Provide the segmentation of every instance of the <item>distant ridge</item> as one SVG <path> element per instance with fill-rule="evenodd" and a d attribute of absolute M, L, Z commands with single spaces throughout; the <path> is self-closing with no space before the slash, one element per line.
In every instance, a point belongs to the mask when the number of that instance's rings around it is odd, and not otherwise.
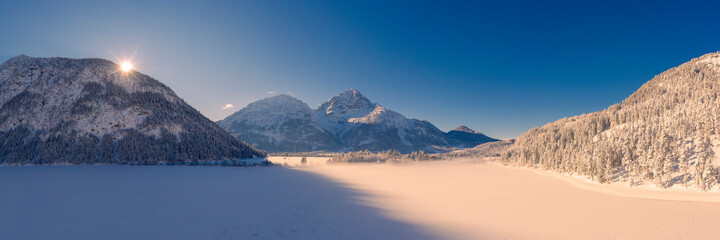
<path fill-rule="evenodd" d="M 461 125 L 450 131 L 445 135 L 453 141 L 453 145 L 460 147 L 473 147 L 484 143 L 497 141 L 499 140 L 489 137 L 482 133 L 471 129 L 463 125 Z"/>
<path fill-rule="evenodd" d="M 406 153 L 415 151 L 440 152 L 459 147 L 473 147 L 480 144 L 497 140 L 471 130 L 463 132 L 453 131 L 445 133 L 426 121 L 405 118 L 402 114 L 395 112 L 371 101 L 355 89 L 349 89 L 331 98 L 313 110 L 300 100 L 286 95 L 280 95 L 260 100 L 251 104 L 217 123 L 239 139 L 269 152 L 350 151 L 370 150 L 375 151 L 395 150 Z"/>

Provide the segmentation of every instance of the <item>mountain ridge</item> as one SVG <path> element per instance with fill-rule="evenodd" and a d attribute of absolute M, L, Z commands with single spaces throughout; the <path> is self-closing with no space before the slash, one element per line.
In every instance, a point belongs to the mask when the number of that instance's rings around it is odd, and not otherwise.
<path fill-rule="evenodd" d="M 449 134 L 442 131 L 427 121 L 407 118 L 401 114 L 386 108 L 370 100 L 355 89 L 349 89 L 334 96 L 322 103 L 314 110 L 303 106 L 303 111 L 311 111 L 310 118 L 305 117 L 303 122 L 293 126 L 298 129 L 321 129 L 321 132 L 309 131 L 304 132 L 322 138 L 313 137 L 301 139 L 301 135 L 283 134 L 288 138 L 278 139 L 274 142 L 268 140 L 270 136 L 277 136 L 284 135 L 278 132 L 242 123 L 256 120 L 246 113 L 248 106 L 219 121 L 218 124 L 245 142 L 256 143 L 258 147 L 266 149 L 271 152 L 322 151 L 352 151 L 369 150 L 373 151 L 396 150 L 403 152 L 421 151 L 436 152 L 441 152 L 454 147 L 467 147 L 490 141 L 497 141 L 478 132 L 471 132 L 465 133 L 475 138 L 469 139 L 465 136 L 459 137 L 455 134 Z M 320 147 L 309 148 L 301 144 L 309 139 L 316 139 Z M 274 119 L 271 125 L 283 126 L 288 125 L 280 119 Z M 289 111 L 268 108 L 264 112 L 280 112 Z M 247 105 L 250 106 L 270 98 L 266 98 Z M 272 115 L 275 113 L 268 113 L 264 115 Z M 238 118 L 241 114 L 245 118 Z"/>

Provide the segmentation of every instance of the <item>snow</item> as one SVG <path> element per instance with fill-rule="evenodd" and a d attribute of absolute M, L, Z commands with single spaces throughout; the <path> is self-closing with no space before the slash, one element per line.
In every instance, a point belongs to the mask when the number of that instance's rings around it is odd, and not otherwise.
<path fill-rule="evenodd" d="M 44 167 L 0 167 L 0 233 L 0 239 L 270 239 L 434 239 L 431 235 L 412 225 L 386 217 L 377 209 L 359 203 L 358 199 L 369 197 L 314 174 L 277 167 L 240 168 L 236 167 L 179 167 L 159 166 L 155 167 L 121 166 L 48 166 Z"/>
<path fill-rule="evenodd" d="M 451 130 L 454 131 L 464 132 L 471 133 L 480 133 L 464 125 L 461 125 Z"/>
<path fill-rule="evenodd" d="M 355 123 L 376 124 L 388 126 L 393 126 L 399 129 L 407 129 L 409 124 L 409 120 L 400 114 L 396 112 L 392 111 L 378 105 L 372 112 L 362 117 L 348 119 L 348 122 Z"/>
<path fill-rule="evenodd" d="M 406 118 L 401 114 L 388 109 L 376 103 L 373 103 L 362 95 L 356 90 L 350 89 L 332 98 L 319 106 L 313 113 L 313 119 L 321 128 L 335 136 L 341 136 L 352 129 L 359 124 L 368 124 L 377 125 L 390 128 L 396 128 L 400 130 L 398 134 L 403 144 L 410 146 L 412 144 L 406 139 L 406 135 L 404 131 L 408 131 L 413 121 Z M 371 143 L 375 140 L 368 138 L 360 142 L 357 146 Z"/>
<path fill-rule="evenodd" d="M 371 113 L 374 110 L 372 109 L 366 109 L 358 110 L 349 114 L 343 115 L 340 114 L 328 115 L 321 109 L 313 110 L 312 117 L 313 121 L 317 123 L 322 129 L 336 136 L 340 136 L 343 133 L 352 129 L 353 125 L 347 123 L 349 119 L 350 119 L 363 117 Z"/>
<path fill-rule="evenodd" d="M 325 130 L 336 136 L 338 136 L 352 128 L 352 125 L 347 124 L 350 119 L 364 117 L 373 112 L 379 105 L 372 102 L 356 90 L 350 89 L 339 94 L 331 98 L 317 107 L 313 112 L 312 116 L 314 121 Z"/>
<path fill-rule="evenodd" d="M 312 128 L 322 131 L 320 126 L 311 121 L 311 117 L 312 111 L 307 104 L 291 96 L 281 94 L 273 97 L 265 98 L 249 104 L 243 108 L 224 119 L 219 122 L 222 127 L 234 134 L 245 133 L 250 133 L 267 137 L 268 141 L 278 144 L 288 139 L 282 125 L 293 120 L 307 120 Z M 239 122 L 240 126 L 235 125 Z"/>
<path fill-rule="evenodd" d="M 119 72 L 117 64 L 103 59 L 36 58 L 19 56 L 0 64 L 0 116 L 0 131 L 4 145 L 1 163 L 10 165 L 67 162 L 79 162 L 155 163 L 169 159 L 192 160 L 223 159 L 237 159 L 254 154 L 264 156 L 244 143 L 239 142 L 174 94 L 171 89 L 155 79 L 135 71 Z M 182 138 L 184 146 L 181 155 L 177 146 Z M 166 133 L 174 135 L 174 141 Z"/>
<path fill-rule="evenodd" d="M 136 107 L 127 108 L 121 111 L 114 110 L 113 107 L 106 103 L 102 103 L 99 110 L 93 115 L 95 116 L 77 118 L 76 128 L 82 133 L 88 133 L 99 137 L 116 132 L 119 129 L 138 128 L 144 122 L 146 117 L 150 114 L 149 112 Z M 182 130 L 182 126 L 175 124 L 171 126 L 167 126 L 168 130 L 175 135 L 179 140 Z M 150 133 L 158 137 L 160 136 L 161 129 L 158 126 Z M 33 126 L 37 129 L 40 129 L 40 126 Z"/>
<path fill-rule="evenodd" d="M 350 89 L 339 94 L 322 103 L 315 109 L 311 109 L 303 102 L 293 97 L 281 95 L 256 101 L 218 122 L 219 125 L 241 140 L 252 144 L 271 153 L 278 152 L 358 150 L 367 149 L 373 151 L 389 150 L 389 146 L 400 146 L 402 152 L 419 151 L 441 152 L 449 148 L 458 147 L 475 146 L 477 142 L 443 132 L 427 121 L 407 118 L 399 113 L 372 102 L 356 90 Z M 461 130 L 480 135 L 481 133 L 462 126 Z"/>
<path fill-rule="evenodd" d="M 720 55 L 716 54 L 707 54 L 709 55 L 705 56 L 699 60 L 698 59 L 698 63 L 702 63 L 715 65 L 716 66 L 720 66 Z"/>
<path fill-rule="evenodd" d="M 287 157 L 273 156 L 267 158 L 271 163 L 289 167 L 302 167 L 322 165 L 326 165 L 330 159 L 329 157 L 306 157 L 306 163 L 302 163 L 302 157 Z"/>
<path fill-rule="evenodd" d="M 305 103 L 291 96 L 285 95 L 279 95 L 260 100 L 252 103 L 225 119 L 224 122 L 240 121 L 246 124 L 262 127 L 272 127 L 273 124 L 285 122 L 292 119 L 309 119 L 311 110 Z"/>
<path fill-rule="evenodd" d="M 379 164 L 333 165 L 297 169 L 324 176 L 369 196 L 361 200 L 367 205 L 381 209 L 391 218 L 420 226 L 445 239 L 720 239 L 720 232 L 715 231 L 720 216 L 720 193 L 644 190 L 621 186 L 612 186 L 608 192 L 605 185 L 577 181 L 572 185 L 562 176 L 533 169 L 504 167 L 500 164 L 456 161 L 409 164 Z"/>
<path fill-rule="evenodd" d="M 720 203 L 720 192 L 716 189 L 705 192 L 694 186 L 685 187 L 681 184 L 677 184 L 669 188 L 662 188 L 649 183 L 642 184 L 637 186 L 631 186 L 626 182 L 614 182 L 606 184 L 598 183 L 587 177 L 579 175 L 573 175 L 547 171 L 533 168 L 517 167 L 510 167 L 517 170 L 526 171 L 543 176 L 551 177 L 565 182 L 576 188 L 615 196 L 656 200 L 679 201 L 699 202 L 708 203 Z"/>
<path fill-rule="evenodd" d="M 154 86 L 145 86 L 148 77 L 137 72 L 125 73 L 118 73 L 116 64 L 106 60 L 96 59 L 38 58 L 33 58 L 21 55 L 6 62 L 0 74 L 0 105 L 3 105 L 19 94 L 25 91 L 42 96 L 42 106 L 30 109 L 21 114 L 16 114 L 7 120 L 10 123 L 0 126 L 0 130 L 7 131 L 12 129 L 21 124 L 29 124 L 31 129 L 48 129 L 56 126 L 64 121 L 73 120 L 77 122 L 76 129 L 81 133 L 91 134 L 99 137 L 117 132 L 121 129 L 136 128 L 142 124 L 147 116 L 151 113 L 146 110 L 135 107 L 121 110 L 117 110 L 106 101 L 94 100 L 85 104 L 96 104 L 98 109 L 90 114 L 76 115 L 68 114 L 76 101 L 82 97 L 83 89 L 86 83 L 100 83 L 104 85 L 103 81 L 109 81 L 123 88 L 130 93 L 137 92 L 151 92 L 163 94 L 167 101 L 174 103 L 181 101 L 172 91 L 166 88 Z M 183 131 L 181 127 L 171 126 L 168 130 L 179 138 Z M 15 73 L 22 72 L 21 76 Z"/>
<path fill-rule="evenodd" d="M 326 158 L 308 158 L 308 164 L 297 167 L 263 167 L 249 168 L 225 167 L 54 166 L 34 167 L 0 167 L 0 239 L 596 239 L 720 239 L 720 232 L 714 230 L 720 218 L 720 192 L 706 192 L 630 188 L 625 186 L 590 183 L 581 179 L 527 168 L 505 167 L 499 164 L 460 160 L 406 164 L 326 164 Z M 273 161 L 299 162 L 299 157 L 276 157 Z"/>

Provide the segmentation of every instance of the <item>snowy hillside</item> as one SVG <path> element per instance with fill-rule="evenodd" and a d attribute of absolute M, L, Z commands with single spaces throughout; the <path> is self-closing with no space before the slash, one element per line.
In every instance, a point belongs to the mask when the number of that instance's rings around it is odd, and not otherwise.
<path fill-rule="evenodd" d="M 239 139 L 251 144 L 256 147 L 270 152 L 295 151 L 310 151 L 332 149 L 337 146 L 335 139 L 311 119 L 312 110 L 303 102 L 293 97 L 285 95 L 277 95 L 253 103 L 217 123 Z"/>
<path fill-rule="evenodd" d="M 428 122 L 415 119 L 409 119 L 400 114 L 371 101 L 356 90 L 350 89 L 331 98 L 314 110 L 310 109 L 306 104 L 295 98 L 283 95 L 268 98 L 252 103 L 218 123 L 232 134 L 244 141 L 271 152 L 344 151 L 370 150 L 374 151 L 397 150 L 405 153 L 415 151 L 440 152 L 444 149 L 456 147 L 472 147 L 482 143 L 496 140 L 474 131 L 470 130 L 464 134 L 445 133 Z"/>
<path fill-rule="evenodd" d="M 121 72 L 115 63 L 101 59 L 33 58 L 22 55 L 13 58 L 0 65 L 0 158 L 0 164 L 56 164 L 61 163 L 84 164 L 95 163 L 150 164 L 161 162 L 236 159 L 263 155 L 263 153 L 249 147 L 231 136 L 187 104 L 170 89 L 158 81 L 135 71 Z"/>
<path fill-rule="evenodd" d="M 509 164 L 535 166 L 562 172 L 575 173 L 588 176 L 600 182 L 625 181 L 631 184 L 652 183 L 662 187 L 669 187 L 675 184 L 691 185 L 706 190 L 712 188 L 719 180 L 718 161 L 715 155 L 720 123 L 720 53 L 710 53 L 668 70 L 656 76 L 621 103 L 610 106 L 606 110 L 559 120 L 523 134 L 504 156 L 503 161 Z"/>

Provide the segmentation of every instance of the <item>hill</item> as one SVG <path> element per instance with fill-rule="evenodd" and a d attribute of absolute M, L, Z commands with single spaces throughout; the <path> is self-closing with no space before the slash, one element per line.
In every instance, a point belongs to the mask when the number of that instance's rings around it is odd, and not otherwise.
<path fill-rule="evenodd" d="M 720 98 L 720 53 L 710 53 L 668 70 L 654 77 L 621 103 L 613 105 L 602 111 L 562 119 L 531 130 L 519 137 L 516 142 L 503 156 L 502 161 L 507 164 L 540 167 L 544 169 L 588 176 L 600 182 L 622 181 L 632 184 L 653 183 L 662 187 L 669 187 L 675 184 L 692 185 L 704 190 L 712 188 L 718 181 L 718 161 L 715 156 L 720 124 Z"/>
<path fill-rule="evenodd" d="M 263 156 L 263 152 L 255 149 L 239 141 L 186 103 L 169 88 L 157 80 L 135 71 L 122 72 L 117 64 L 107 60 L 99 59 L 34 58 L 22 55 L 13 58 L 0 65 L 0 164 L 11 165 L 37 164 L 141 164 L 180 163 L 210 160 L 233 160 Z"/>

